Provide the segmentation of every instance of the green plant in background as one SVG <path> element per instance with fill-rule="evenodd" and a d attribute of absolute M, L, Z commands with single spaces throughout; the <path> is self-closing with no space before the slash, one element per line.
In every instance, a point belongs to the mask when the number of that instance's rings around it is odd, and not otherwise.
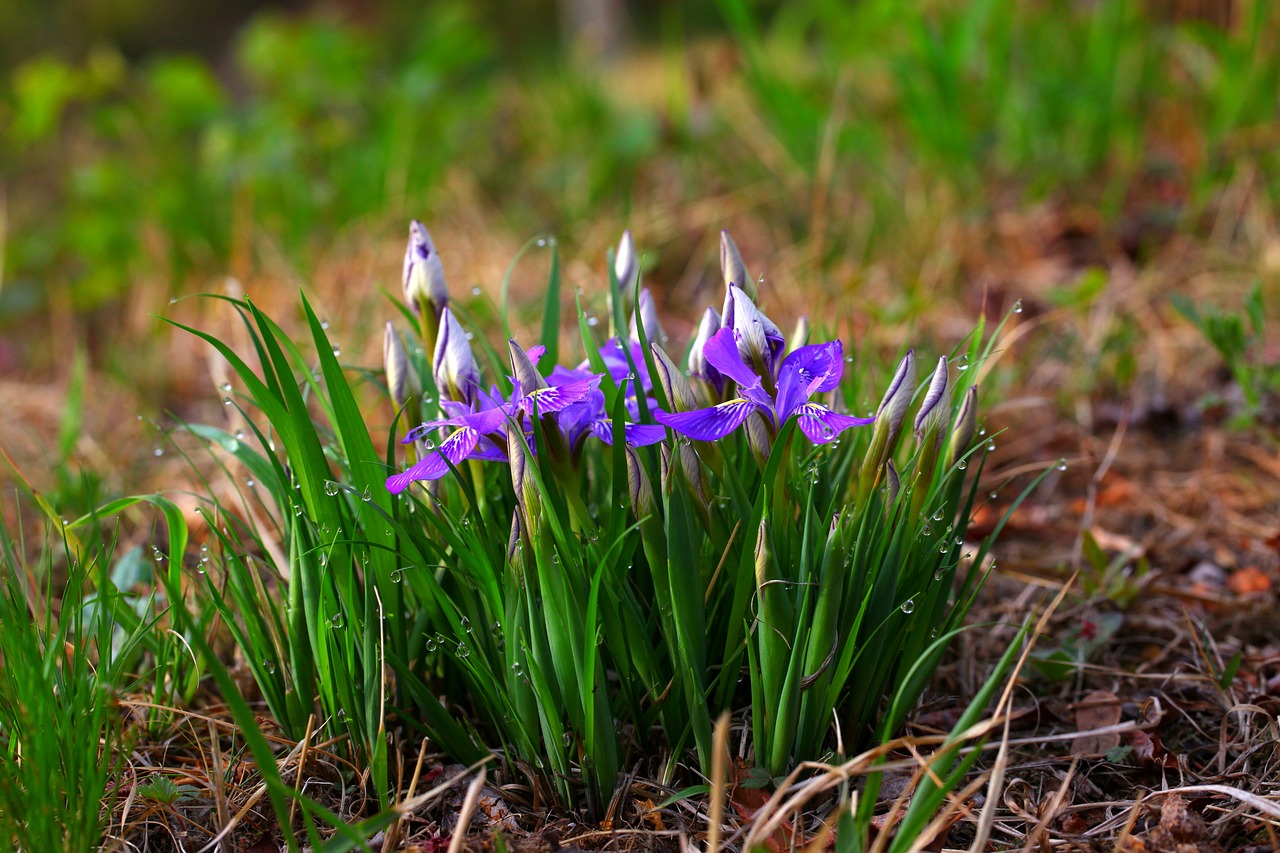
<path fill-rule="evenodd" d="M 1244 299 L 1243 313 L 1225 312 L 1214 306 L 1200 308 L 1183 294 L 1173 294 L 1171 299 L 1175 309 L 1195 325 L 1223 360 L 1243 398 L 1243 407 L 1234 420 L 1243 426 L 1275 415 L 1271 408 L 1280 392 L 1280 363 L 1268 363 L 1266 351 L 1266 312 L 1260 283 L 1255 283 Z"/>

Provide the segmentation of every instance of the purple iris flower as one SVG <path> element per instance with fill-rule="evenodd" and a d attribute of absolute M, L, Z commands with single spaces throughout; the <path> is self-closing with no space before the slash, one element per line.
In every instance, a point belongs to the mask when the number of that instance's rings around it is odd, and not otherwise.
<path fill-rule="evenodd" d="M 551 416 L 573 447 L 591 434 L 611 444 L 613 424 L 606 414 L 604 395 L 598 388 L 601 376 L 584 369 L 569 370 L 558 365 L 546 379 L 535 368 L 546 348 L 523 349 L 510 340 L 514 392 L 509 400 L 503 398 L 495 386 L 488 392 L 476 388 L 473 403 L 450 400 L 440 401 L 447 417 L 422 424 L 410 432 L 403 443 L 418 441 L 425 452 L 422 459 L 407 470 L 389 477 L 386 484 L 391 493 L 403 492 L 413 481 L 439 479 L 464 460 L 507 461 L 508 438 L 513 427 L 523 432 L 528 442 L 532 442 L 532 415 Z M 666 437 L 663 426 L 628 423 L 624 428 L 628 444 L 643 445 L 655 443 Z M 453 428 L 451 433 L 437 444 L 433 437 Z M 636 417 L 633 407 L 629 406 L 631 417 Z"/>
<path fill-rule="evenodd" d="M 706 362 L 738 385 L 738 396 L 712 407 L 683 413 L 658 413 L 655 419 L 677 432 L 697 440 L 714 441 L 742 426 L 757 411 L 776 431 L 792 416 L 797 417 L 799 429 L 814 443 L 829 443 L 847 428 L 871 423 L 875 419 L 840 414 L 819 403 L 811 402 L 813 395 L 831 391 L 838 387 L 843 371 L 842 344 L 838 341 L 801 347 L 783 358 L 771 383 L 773 390 L 767 390 L 761 377 L 748 366 L 740 332 L 726 326 L 710 338 L 702 350 Z"/>

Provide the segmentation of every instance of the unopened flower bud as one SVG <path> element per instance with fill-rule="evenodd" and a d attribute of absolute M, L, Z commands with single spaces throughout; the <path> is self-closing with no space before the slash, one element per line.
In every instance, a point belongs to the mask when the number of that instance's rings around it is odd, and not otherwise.
<path fill-rule="evenodd" d="M 614 270 L 616 279 L 620 287 L 625 291 L 634 285 L 634 281 L 638 266 L 635 245 L 629 228 L 623 233 L 617 248 L 614 261 Z"/>
<path fill-rule="evenodd" d="M 385 327 L 384 344 L 384 365 L 389 394 L 397 408 L 403 407 L 408 399 L 419 394 L 421 390 L 417 375 L 409 363 L 406 349 L 400 336 L 391 322 L 387 322 Z"/>
<path fill-rule="evenodd" d="M 768 578 L 768 567 L 770 556 L 768 545 L 768 512 L 763 515 L 757 534 L 757 538 L 754 549 L 754 567 L 757 590 L 762 590 Z"/>
<path fill-rule="evenodd" d="M 633 509 L 637 518 L 643 518 L 653 514 L 656 508 L 654 495 L 649 478 L 634 448 L 626 445 L 625 449 L 628 487 Z"/>
<path fill-rule="evenodd" d="M 750 276 L 737 245 L 727 231 L 722 229 L 720 243 L 720 261 L 723 280 L 727 291 L 731 284 L 743 289 L 753 299 L 757 298 L 758 290 L 756 281 Z"/>
<path fill-rule="evenodd" d="M 703 351 L 706 344 L 710 339 L 722 326 L 722 317 L 714 308 L 708 307 L 701 318 L 696 334 L 689 351 L 687 363 L 690 374 L 698 378 L 708 381 L 712 381 L 711 372 L 715 372 L 715 378 L 719 379 L 719 373 L 706 362 Z"/>
<path fill-rule="evenodd" d="M 528 396 L 537 391 L 548 387 L 547 382 L 530 359 L 524 349 L 513 338 L 508 341 L 514 379 L 519 383 L 521 394 Z"/>
<path fill-rule="evenodd" d="M 653 355 L 658 381 L 671 407 L 677 412 L 692 411 L 700 406 L 687 379 L 657 343 L 651 343 L 650 347 Z"/>
<path fill-rule="evenodd" d="M 946 426 L 949 417 L 948 368 L 946 356 L 940 356 L 924 400 L 914 421 L 914 431 L 918 441 L 923 441 L 929 430 L 935 430 L 938 434 L 938 441 L 941 441 L 941 432 Z"/>
<path fill-rule="evenodd" d="M 441 316 L 433 358 L 433 376 L 439 393 L 459 402 L 472 402 L 480 385 L 480 376 L 469 341 L 463 328 L 451 310 L 446 308 Z"/>
<path fill-rule="evenodd" d="M 524 437 L 519 429 L 509 429 L 507 439 L 507 451 L 513 486 L 517 501 L 526 513 L 525 518 L 530 521 L 538 518 L 541 511 L 541 503 L 538 493 L 536 480 L 531 469 L 531 463 Z"/>
<path fill-rule="evenodd" d="M 886 464 L 885 486 L 887 503 L 889 507 L 892 507 L 896 500 L 900 491 L 900 477 L 891 458 Z"/>
<path fill-rule="evenodd" d="M 630 321 L 630 338 L 635 341 L 640 342 L 638 323 L 643 330 L 646 342 L 666 342 L 666 336 L 662 329 L 655 304 L 651 293 L 648 288 L 641 288 L 639 295 L 639 299 Z"/>
<path fill-rule="evenodd" d="M 421 314 L 430 309 L 433 316 L 438 318 L 448 303 L 448 293 L 442 264 L 428 230 L 421 222 L 414 220 L 411 224 L 411 231 L 403 266 L 403 285 L 406 302 L 414 313 Z"/>
<path fill-rule="evenodd" d="M 968 450 L 975 434 L 977 421 L 977 386 L 970 386 L 963 398 L 953 426 L 949 441 L 947 462 L 948 466 L 954 465 L 956 461 L 962 458 Z"/>
<path fill-rule="evenodd" d="M 881 402 L 876 415 L 878 429 L 883 422 L 891 440 L 898 432 L 909 408 L 915 391 L 916 372 L 914 354 L 914 350 L 909 350 L 898 366 L 892 381 Z"/>

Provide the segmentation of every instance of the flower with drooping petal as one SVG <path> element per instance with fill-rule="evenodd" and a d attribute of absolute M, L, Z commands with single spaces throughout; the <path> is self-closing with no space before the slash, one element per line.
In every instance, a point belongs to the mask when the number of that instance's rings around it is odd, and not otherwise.
<path fill-rule="evenodd" d="M 459 402 L 471 402 L 480 387 L 480 375 L 466 333 L 450 309 L 445 308 L 441 316 L 433 358 L 433 376 L 440 394 Z"/>
<path fill-rule="evenodd" d="M 784 358 L 778 368 L 773 394 L 766 390 L 760 377 L 744 361 L 739 333 L 731 328 L 722 328 L 704 346 L 704 356 L 711 365 L 738 385 L 738 397 L 712 407 L 688 412 L 658 413 L 655 419 L 684 436 L 704 441 L 714 441 L 739 428 L 756 412 L 776 431 L 791 417 L 796 417 L 801 431 L 814 443 L 828 443 L 849 427 L 871 423 L 874 419 L 840 414 L 821 404 L 810 401 L 813 395 L 833 391 L 839 384 L 843 371 L 842 344 L 838 341 L 801 347 Z"/>
<path fill-rule="evenodd" d="M 429 308 L 434 316 L 438 318 L 448 304 L 448 293 L 442 264 L 428 230 L 419 220 L 412 220 L 410 237 L 403 265 L 403 285 L 406 302 L 414 314 L 421 314 Z"/>

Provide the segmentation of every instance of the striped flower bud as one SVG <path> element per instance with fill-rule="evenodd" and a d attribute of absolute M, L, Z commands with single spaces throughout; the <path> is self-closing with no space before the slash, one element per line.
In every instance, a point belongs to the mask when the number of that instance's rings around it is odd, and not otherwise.
<path fill-rule="evenodd" d="M 651 343 L 650 347 L 653 355 L 658 381 L 674 411 L 679 412 L 691 411 L 701 407 L 687 379 L 665 352 L 657 343 Z"/>
<path fill-rule="evenodd" d="M 633 509 L 637 518 L 642 518 L 652 515 L 656 508 L 655 498 L 649 478 L 634 448 L 628 446 L 624 447 L 626 458 L 628 487 Z"/>
<path fill-rule="evenodd" d="M 480 374 L 466 333 L 452 311 L 446 308 L 442 314 L 433 357 L 433 378 L 440 393 L 455 401 L 468 403 L 473 401 L 480 386 Z"/>
<path fill-rule="evenodd" d="M 409 363 L 407 352 L 402 339 L 391 322 L 387 322 L 385 327 L 384 344 L 384 365 L 389 394 L 397 408 L 401 408 L 411 396 L 417 396 L 422 390 L 416 373 Z"/>
<path fill-rule="evenodd" d="M 667 338 L 661 326 L 654 300 L 648 288 L 641 288 L 638 302 L 632 314 L 630 324 L 630 339 L 639 342 L 640 338 L 638 325 L 644 330 L 645 341 L 665 343 Z"/>
<path fill-rule="evenodd" d="M 430 309 L 433 316 L 438 318 L 448 304 L 448 293 L 442 264 L 428 230 L 420 221 L 412 220 L 410 234 L 403 267 L 403 285 L 406 302 L 414 313 L 421 314 Z"/>
<path fill-rule="evenodd" d="M 914 430 L 917 441 L 923 442 L 926 436 L 931 430 L 935 432 L 936 440 L 940 443 L 942 430 L 944 430 L 949 419 L 948 367 L 946 357 L 941 355 L 934 372 L 926 396 L 915 419 Z"/>
<path fill-rule="evenodd" d="M 976 431 L 977 417 L 977 386 L 970 386 L 964 395 L 949 438 L 947 462 L 948 466 L 954 465 L 968 451 Z"/>
<path fill-rule="evenodd" d="M 757 284 L 748 271 L 738 248 L 727 230 L 722 230 L 720 242 L 720 260 L 722 275 L 726 291 L 732 284 L 744 290 L 753 299 L 757 298 L 758 292 Z"/>

